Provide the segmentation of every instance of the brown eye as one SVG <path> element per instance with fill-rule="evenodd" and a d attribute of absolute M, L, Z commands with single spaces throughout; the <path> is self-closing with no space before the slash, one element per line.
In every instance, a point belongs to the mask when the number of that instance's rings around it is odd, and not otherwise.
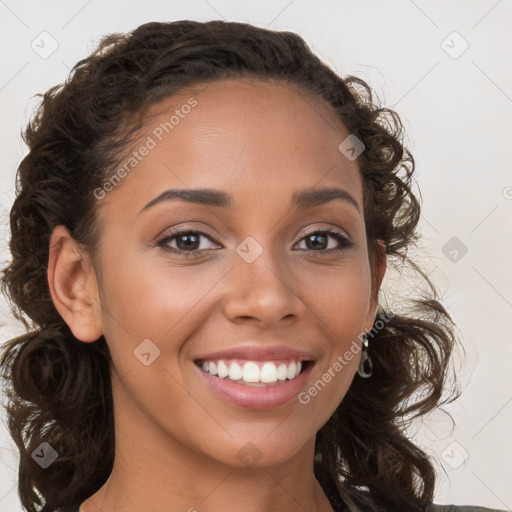
<path fill-rule="evenodd" d="M 180 250 L 196 250 L 199 248 L 201 235 L 199 235 L 192 233 L 185 233 L 187 234 L 182 234 L 175 236 L 177 248 Z"/>
<path fill-rule="evenodd" d="M 333 230 L 326 230 L 324 229 L 311 232 L 301 239 L 301 242 L 305 242 L 306 247 L 302 249 L 312 252 L 329 253 L 340 251 L 354 245 L 343 233 Z M 334 240 L 332 243 L 329 239 Z"/>
<path fill-rule="evenodd" d="M 202 239 L 205 238 L 213 243 L 212 238 L 207 234 L 201 231 L 186 230 L 173 233 L 157 241 L 157 245 L 167 252 L 188 256 L 192 256 L 197 255 L 210 248 L 207 243 L 202 242 Z M 171 244 L 175 242 L 176 246 L 174 248 Z"/>

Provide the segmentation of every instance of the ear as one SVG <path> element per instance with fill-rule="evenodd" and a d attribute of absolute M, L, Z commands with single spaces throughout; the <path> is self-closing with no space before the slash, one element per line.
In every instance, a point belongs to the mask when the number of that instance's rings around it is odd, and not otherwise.
<path fill-rule="evenodd" d="M 72 237 L 65 226 L 59 225 L 54 230 L 50 238 L 49 251 L 49 258 L 47 276 L 51 297 L 56 308 L 77 339 L 86 342 L 96 341 L 102 334 L 101 309 L 96 273 L 88 257 Z"/>
<path fill-rule="evenodd" d="M 367 319 L 367 330 L 371 329 L 374 323 L 378 307 L 378 296 L 381 284 L 387 268 L 387 259 L 385 242 L 381 240 L 377 240 L 376 253 L 373 257 L 373 263 L 371 283 L 372 283 L 372 298 L 371 296 L 369 311 Z"/>

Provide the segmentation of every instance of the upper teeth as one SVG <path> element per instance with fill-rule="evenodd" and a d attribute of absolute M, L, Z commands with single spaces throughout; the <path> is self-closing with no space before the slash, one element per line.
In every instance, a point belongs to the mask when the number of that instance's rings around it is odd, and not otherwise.
<path fill-rule="evenodd" d="M 299 375 L 302 366 L 301 362 L 279 363 L 277 365 L 273 362 L 261 362 L 247 361 L 242 366 L 236 362 L 224 362 L 222 359 L 217 361 L 205 361 L 201 364 L 203 370 L 213 375 L 217 375 L 221 378 L 229 377 L 232 380 L 242 380 L 249 383 L 272 383 L 279 380 L 293 379 Z"/>

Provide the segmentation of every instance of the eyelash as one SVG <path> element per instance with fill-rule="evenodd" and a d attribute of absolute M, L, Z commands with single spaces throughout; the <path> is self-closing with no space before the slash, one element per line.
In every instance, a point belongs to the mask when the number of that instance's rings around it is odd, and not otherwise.
<path fill-rule="evenodd" d="M 167 252 L 188 257 L 193 256 L 197 256 L 204 251 L 208 251 L 208 249 L 185 251 L 175 248 L 168 247 L 170 241 L 181 236 L 191 234 L 195 234 L 203 236 L 214 242 L 210 235 L 200 230 L 196 230 L 184 229 L 186 230 L 177 231 L 163 237 L 156 242 L 156 246 Z M 347 238 L 344 234 L 331 228 L 324 228 L 311 231 L 305 234 L 299 241 L 299 242 L 312 235 L 320 233 L 322 234 L 326 233 L 330 235 L 339 242 L 340 248 L 317 251 L 310 249 L 302 249 L 302 250 L 314 253 L 320 255 L 328 255 L 334 253 L 341 252 L 353 246 L 355 244 Z"/>

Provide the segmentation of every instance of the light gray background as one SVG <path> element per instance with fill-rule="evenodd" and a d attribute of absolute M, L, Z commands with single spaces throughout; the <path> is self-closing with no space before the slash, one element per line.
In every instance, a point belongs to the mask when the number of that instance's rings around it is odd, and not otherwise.
<path fill-rule="evenodd" d="M 0 0 L 0 139 L 1 149 L 0 200 L 1 258 L 3 267 L 7 259 L 7 215 L 13 199 L 16 167 L 25 153 L 19 134 L 34 107 L 32 96 L 64 80 L 72 66 L 91 51 L 100 36 L 113 31 L 126 32 L 145 22 L 185 19 L 242 21 L 277 30 L 297 31 L 319 56 L 343 75 L 356 74 L 368 81 L 386 105 L 398 111 L 407 129 L 409 146 L 418 164 L 416 174 L 423 196 L 423 214 L 420 227 L 423 236 L 422 263 L 440 288 L 442 299 L 457 323 L 467 355 L 457 363 L 464 392 L 459 400 L 446 408 L 457 422 L 454 430 L 445 415 L 437 410 L 410 430 L 416 441 L 433 455 L 440 475 L 435 499 L 439 503 L 472 504 L 512 510 L 510 435 L 512 420 L 511 354 L 512 262 L 511 232 L 512 190 L 510 127 L 512 104 L 511 30 L 512 8 L 511 0 L 467 1 L 330 1 L 292 0 L 255 2 L 227 0 L 157 1 L 28 1 Z M 21 511 L 16 489 L 17 454 L 4 426 L 0 425 L 0 512 Z M 1 342 L 19 332 L 3 300 L 0 304 Z"/>

